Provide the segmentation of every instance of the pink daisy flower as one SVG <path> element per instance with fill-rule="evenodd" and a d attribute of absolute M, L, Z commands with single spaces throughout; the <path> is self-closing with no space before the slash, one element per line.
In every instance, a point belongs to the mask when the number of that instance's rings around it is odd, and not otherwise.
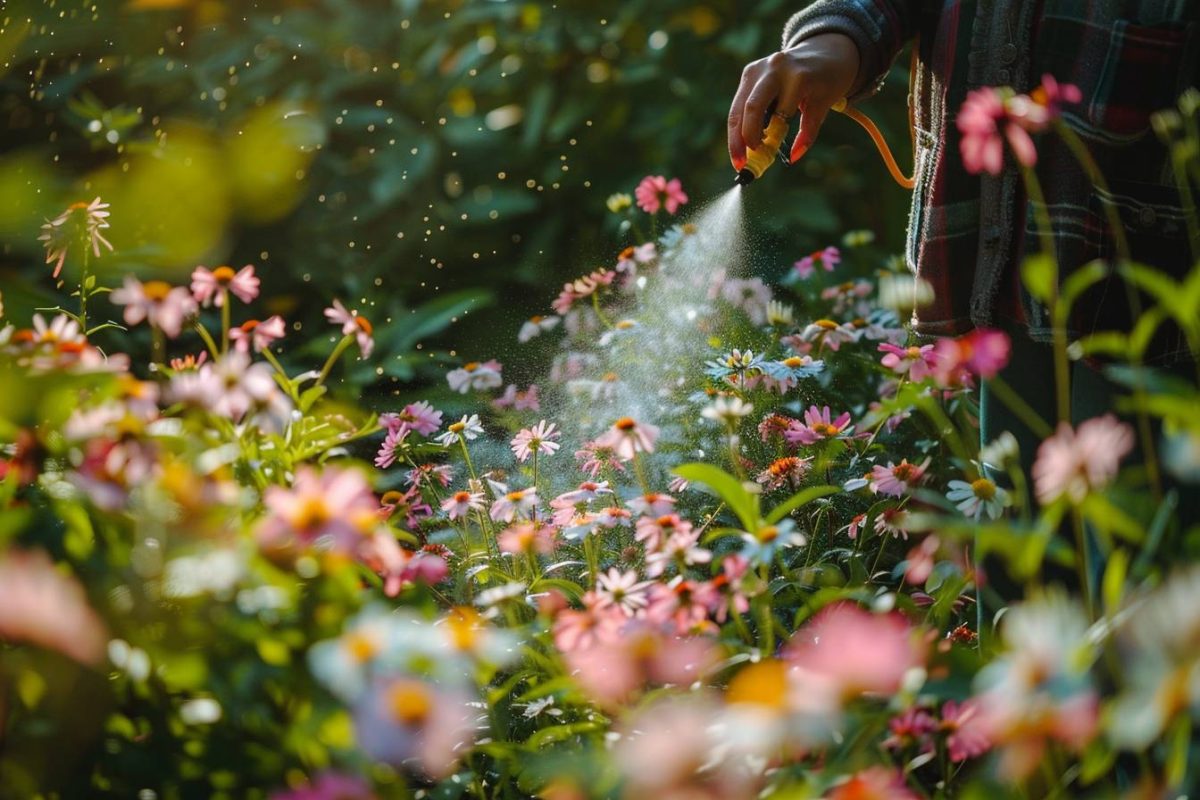
<path fill-rule="evenodd" d="M 998 330 L 979 328 L 961 337 L 939 339 L 935 345 L 933 365 L 939 382 L 943 385 L 953 385 L 958 383 L 957 376 L 964 371 L 988 380 L 993 377 L 1009 362 L 1011 343 L 1008 335 Z"/>
<path fill-rule="evenodd" d="M 26 642 L 61 653 L 83 664 L 98 665 L 103 661 L 108 636 L 103 621 L 89 605 L 83 588 L 77 580 L 60 572 L 42 551 L 11 551 L 0 556 L 0 640 L 11 642 Z"/>
<path fill-rule="evenodd" d="M 822 250 L 816 251 L 795 262 L 794 269 L 801 279 L 807 279 L 814 274 L 816 265 L 819 264 L 827 272 L 832 272 L 834 268 L 840 261 L 840 252 L 838 248 L 833 246 L 828 246 Z"/>
<path fill-rule="evenodd" d="M 111 227 L 107 219 L 110 215 L 109 205 L 97 197 L 89 203 L 75 202 L 54 219 L 45 222 L 38 240 L 43 242 L 47 252 L 45 264 L 56 264 L 51 277 L 58 278 L 70 248 L 80 241 L 79 232 L 83 234 L 95 257 L 99 258 L 101 254 L 100 245 L 104 245 L 111 252 L 113 247 L 100 231 Z M 73 220 L 76 224 L 68 225 Z"/>
<path fill-rule="evenodd" d="M 520 516 L 531 518 L 536 511 L 539 499 L 535 488 L 509 491 L 505 484 L 491 482 L 493 490 L 497 497 L 490 509 L 490 518 L 496 521 L 512 522 L 515 517 Z"/>
<path fill-rule="evenodd" d="M 668 180 L 661 176 L 646 176 L 638 185 L 635 190 L 635 196 L 637 204 L 645 213 L 654 214 L 664 207 L 668 214 L 674 215 L 680 207 L 688 202 L 688 196 L 682 189 L 681 182 L 676 178 Z"/>
<path fill-rule="evenodd" d="M 198 303 L 206 307 L 211 303 L 218 307 L 223 306 L 226 294 L 231 293 L 237 297 L 244 303 L 250 303 L 258 296 L 260 288 L 260 280 L 255 274 L 254 265 L 247 265 L 235 272 L 231 267 L 222 265 L 212 270 L 202 266 L 196 266 L 191 278 L 191 292 Z"/>
<path fill-rule="evenodd" d="M 325 316 L 330 322 L 341 326 L 343 336 L 355 335 L 363 359 L 369 357 L 374 345 L 373 334 L 373 327 L 369 321 L 355 311 L 349 311 L 335 298 L 331 306 L 323 311 Z"/>
<path fill-rule="evenodd" d="M 590 478 L 595 479 L 604 469 L 609 469 L 615 472 L 625 472 L 625 466 L 617 455 L 615 449 L 596 440 L 585 444 L 582 449 L 576 451 L 574 455 L 581 471 L 587 474 Z"/>
<path fill-rule="evenodd" d="M 901 347 L 885 342 L 878 345 L 878 351 L 885 353 L 881 361 L 882 365 L 901 375 L 908 374 L 913 381 L 918 382 L 933 374 L 937 363 L 937 357 L 934 344 L 919 346 Z"/>
<path fill-rule="evenodd" d="M 284 549 L 293 546 L 325 545 L 339 551 L 353 553 L 376 524 L 378 504 L 365 477 L 356 470 L 332 468 L 319 472 L 311 467 L 302 466 L 297 469 L 292 488 L 272 486 L 265 491 L 263 499 L 268 515 L 259 523 L 256 533 L 259 545 L 267 550 Z"/>
<path fill-rule="evenodd" d="M 374 462 L 375 466 L 381 469 L 385 469 L 395 463 L 398 458 L 408 452 L 409 444 L 405 441 L 412 431 L 407 424 L 402 423 L 395 428 L 389 430 Z"/>
<path fill-rule="evenodd" d="M 498 544 L 500 551 L 504 553 L 521 555 L 528 554 L 547 554 L 554 550 L 554 541 L 557 531 L 554 527 L 535 522 L 522 522 L 507 528 L 498 535 Z"/>
<path fill-rule="evenodd" d="M 1116 416 L 1108 415 L 1087 420 L 1074 430 L 1067 424 L 1061 423 L 1054 435 L 1041 443 L 1033 469 L 1037 497 L 1044 505 L 1064 496 L 1074 503 L 1080 503 L 1089 493 L 1103 488 L 1117 475 L 1121 459 L 1134 448 L 1134 435 L 1130 426 L 1117 420 Z"/>
<path fill-rule="evenodd" d="M 137 325 L 144 320 L 161 331 L 169 338 L 174 339 L 180 335 L 185 320 L 196 313 L 197 305 L 190 292 L 184 287 L 173 287 L 162 281 L 154 280 L 143 283 L 132 276 L 126 276 L 122 287 L 111 291 L 110 302 L 125 307 L 123 317 L 127 325 Z"/>
<path fill-rule="evenodd" d="M 597 583 L 595 592 L 598 607 L 603 608 L 612 607 L 618 609 L 627 616 L 632 617 L 644 610 L 648 603 L 647 590 L 652 581 L 639 581 L 636 570 L 622 571 L 614 567 L 597 577 Z"/>
<path fill-rule="evenodd" d="M 407 425 L 419 435 L 428 436 L 438 430 L 441 424 L 443 416 L 442 412 L 436 409 L 426 401 L 418 401 L 407 405 L 399 413 L 389 413 L 381 414 L 379 418 L 380 423 L 390 430 L 397 428 L 402 425 Z"/>
<path fill-rule="evenodd" d="M 441 503 L 442 510 L 447 512 L 449 518 L 453 520 L 465 517 L 473 511 L 482 511 L 485 506 L 484 494 L 480 492 L 458 491 L 449 497 Z"/>
<path fill-rule="evenodd" d="M 635 539 L 643 543 L 648 552 L 653 552 L 661 549 L 666 539 L 678 533 L 687 535 L 691 533 L 693 529 L 692 523 L 673 513 L 666 513 L 658 516 L 642 516 L 636 521 Z"/>
<path fill-rule="evenodd" d="M 972 698 L 960 703 L 948 701 L 943 705 L 941 727 L 943 731 L 948 732 L 947 744 L 950 760 L 956 763 L 980 756 L 992 747 L 986 732 L 979 723 L 980 702 Z"/>
<path fill-rule="evenodd" d="M 659 428 L 649 423 L 640 423 L 631 417 L 620 417 L 607 432 L 596 439 L 596 443 L 601 446 L 611 448 L 618 458 L 632 460 L 638 452 L 652 453 L 659 434 Z"/>
<path fill-rule="evenodd" d="M 789 443 L 811 445 L 823 440 L 837 437 L 848 431 L 851 418 L 850 412 L 844 412 L 834 419 L 828 405 L 818 409 L 814 404 L 805 412 L 804 423 L 793 420 L 783 435 Z"/>
<path fill-rule="evenodd" d="M 448 373 L 447 380 L 451 390 L 464 394 L 471 390 L 485 390 L 499 387 L 502 383 L 501 371 L 502 367 L 498 361 L 490 360 L 486 362 L 469 362 L 463 366 Z"/>
<path fill-rule="evenodd" d="M 561 433 L 555 429 L 555 424 L 542 420 L 532 428 L 522 429 L 509 444 L 519 462 L 524 462 L 534 454 L 553 455 L 562 445 L 552 440 L 560 438 Z"/>
<path fill-rule="evenodd" d="M 261 352 L 269 347 L 277 340 L 284 337 L 286 333 L 286 327 L 283 319 L 277 314 L 264 321 L 249 320 L 239 326 L 234 326 L 229 332 L 229 336 L 237 349 L 247 352 L 252 346 L 255 352 Z"/>
<path fill-rule="evenodd" d="M 1004 144 L 1006 139 L 1019 164 L 1031 168 L 1037 161 L 1036 149 L 1028 132 L 1014 121 L 1008 110 L 1004 95 L 991 86 L 969 92 L 957 116 L 957 125 L 962 136 L 960 147 L 965 168 L 972 174 L 983 172 L 998 176 L 1003 168 Z"/>
<path fill-rule="evenodd" d="M 618 262 L 614 270 L 630 278 L 636 275 L 638 265 L 648 263 L 654 260 L 656 256 L 656 246 L 654 242 L 648 242 L 642 245 L 626 247 L 618 256 Z"/>
<path fill-rule="evenodd" d="M 927 457 L 924 462 L 918 465 L 909 463 L 905 458 L 900 464 L 889 463 L 885 466 L 876 464 L 872 469 L 870 487 L 873 492 L 898 497 L 902 496 L 921 481 L 930 463 L 931 459 Z"/>

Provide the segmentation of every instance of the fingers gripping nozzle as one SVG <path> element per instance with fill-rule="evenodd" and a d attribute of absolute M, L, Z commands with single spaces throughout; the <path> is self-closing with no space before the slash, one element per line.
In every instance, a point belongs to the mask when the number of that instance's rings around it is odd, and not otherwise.
<path fill-rule="evenodd" d="M 734 182 L 737 185 L 746 185 L 758 178 L 768 169 L 777 157 L 789 127 L 788 121 L 772 111 L 768 113 L 762 141 L 758 148 L 748 149 L 745 166 L 737 172 Z"/>

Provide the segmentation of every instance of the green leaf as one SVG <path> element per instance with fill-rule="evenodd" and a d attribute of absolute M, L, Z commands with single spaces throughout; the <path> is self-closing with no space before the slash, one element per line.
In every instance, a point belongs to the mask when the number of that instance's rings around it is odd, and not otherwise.
<path fill-rule="evenodd" d="M 1068 311 L 1081 294 L 1089 288 L 1110 274 L 1108 264 L 1102 260 L 1093 260 L 1072 272 L 1063 282 L 1059 301 Z"/>
<path fill-rule="evenodd" d="M 598 721 L 585 721 L 554 726 L 542 729 L 531 736 L 526 742 L 526 746 L 534 750 L 538 750 L 552 743 L 563 741 L 579 734 L 602 729 L 606 724 Z"/>
<path fill-rule="evenodd" d="M 1022 278 L 1028 290 L 1033 297 L 1045 303 L 1051 302 L 1056 287 L 1057 273 L 1055 262 L 1048 254 L 1036 254 L 1025 259 L 1021 268 Z"/>
<path fill-rule="evenodd" d="M 1128 568 L 1128 555 L 1126 551 L 1121 549 L 1116 549 L 1109 555 L 1102 582 L 1102 593 L 1106 610 L 1109 615 L 1114 614 L 1120 607 L 1124 591 L 1124 586 Z"/>
<path fill-rule="evenodd" d="M 542 577 L 535 581 L 530 588 L 530 592 L 543 591 L 547 588 L 556 588 L 563 592 L 574 601 L 578 601 L 584 593 L 583 588 L 576 583 L 566 579 L 558 578 L 546 578 Z"/>
<path fill-rule="evenodd" d="M 766 516 L 766 523 L 773 524 L 781 520 L 796 510 L 817 499 L 835 494 L 840 493 L 840 487 L 832 485 L 819 485 L 804 489 L 776 507 Z"/>
<path fill-rule="evenodd" d="M 1084 502 L 1082 508 L 1085 517 L 1102 530 L 1110 530 L 1133 544 L 1140 544 L 1145 538 L 1145 530 L 1139 523 L 1104 497 L 1100 495 L 1092 494 Z"/>
<path fill-rule="evenodd" d="M 701 463 L 691 463 L 677 466 L 672 472 L 688 481 L 698 483 L 708 488 L 722 500 L 738 518 L 747 531 L 753 532 L 759 527 L 760 519 L 758 497 L 750 494 L 736 477 L 713 465 Z"/>

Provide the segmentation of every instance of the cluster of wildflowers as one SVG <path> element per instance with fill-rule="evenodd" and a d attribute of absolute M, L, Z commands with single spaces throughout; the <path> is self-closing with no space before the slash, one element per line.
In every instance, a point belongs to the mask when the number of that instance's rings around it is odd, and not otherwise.
<path fill-rule="evenodd" d="M 976 388 L 987 381 L 1003 395 L 1009 337 L 987 328 L 930 343 L 910 334 L 896 313 L 922 291 L 890 268 L 862 231 L 798 260 L 781 288 L 712 262 L 706 228 L 683 223 L 617 251 L 612 262 L 573 281 L 512 333 L 518 344 L 556 351 L 537 382 L 516 384 L 498 359 L 453 364 L 426 398 L 391 396 L 379 414 L 331 399 L 330 373 L 348 348 L 370 357 L 375 337 L 370 320 L 334 299 L 324 315 L 339 335 L 321 368 L 292 374 L 280 358 L 294 331 L 281 316 L 240 320 L 264 288 L 254 266 L 195 268 L 188 287 L 129 276 L 109 297 L 127 325 L 151 328 L 151 362 L 96 347 L 81 308 L 0 331 L 0 367 L 27 382 L 45 413 L 6 410 L 0 491 L 13 542 L 0 544 L 0 640 L 26 660 L 58 652 L 75 670 L 109 669 L 107 744 L 112 753 L 178 745 L 178 758 L 196 758 L 202 736 L 259 749 L 267 717 L 284 727 L 273 785 L 236 788 L 277 798 L 371 797 L 400 785 L 417 796 L 722 797 L 914 798 L 937 796 L 1057 796 L 1105 785 L 1104 768 L 1126 751 L 1141 753 L 1140 786 L 1186 788 L 1188 731 L 1200 707 L 1196 571 L 1161 568 L 1151 547 L 1175 547 L 1162 513 L 1128 502 L 1135 429 L 1114 415 L 1049 425 L 1026 477 L 1012 436 L 978 447 Z M 973 96 L 959 123 L 1021 149 L 1074 93 L 1048 84 L 1029 98 Z M 88 259 L 98 255 L 108 208 L 98 201 L 49 226 L 46 249 L 59 269 L 87 242 Z M 678 180 L 654 176 L 607 203 L 614 215 L 675 215 L 688 200 Z M 1073 595 L 1037 580 L 1042 562 L 1079 568 Z M 36 714 L 46 675 L 20 681 L 21 714 Z M 970 155 L 988 169 L 1004 151 L 979 138 Z M 1091 550 L 1113 563 L 1097 587 Z M 69 222 L 83 239 L 59 240 Z"/>

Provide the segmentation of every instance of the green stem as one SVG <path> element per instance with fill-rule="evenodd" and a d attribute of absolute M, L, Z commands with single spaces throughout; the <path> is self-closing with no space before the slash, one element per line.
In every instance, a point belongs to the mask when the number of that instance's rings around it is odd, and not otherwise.
<path fill-rule="evenodd" d="M 215 342 L 211 336 L 198 319 L 194 324 L 194 328 L 205 343 L 206 348 L 214 360 L 219 359 L 220 353 Z"/>
<path fill-rule="evenodd" d="M 352 335 L 345 335 L 338 343 L 327 359 L 321 370 L 315 385 L 322 385 L 327 378 L 332 367 L 353 341 L 355 337 Z"/>
<path fill-rule="evenodd" d="M 1022 165 L 1022 175 L 1038 227 L 1042 249 L 1052 267 L 1050 286 L 1051 294 L 1048 304 L 1052 314 L 1052 321 L 1057 414 L 1060 422 L 1070 422 L 1070 382 L 1066 335 L 1066 321 L 1064 311 L 1059 300 L 1059 270 L 1054 243 L 1053 227 L 1039 181 L 1033 169 Z"/>
<path fill-rule="evenodd" d="M 90 253 L 85 236 L 81 248 L 83 266 L 81 271 L 80 292 L 80 305 L 79 322 L 81 331 L 86 335 L 88 329 L 87 322 L 88 311 L 87 307 L 90 290 L 89 284 L 90 276 Z"/>
<path fill-rule="evenodd" d="M 593 535 L 585 532 L 583 541 L 585 557 L 587 563 L 589 575 L 590 584 L 593 588 L 596 584 L 598 572 L 598 560 L 593 541 Z"/>
<path fill-rule="evenodd" d="M 1018 394 L 998 375 L 988 380 L 988 389 L 1010 409 L 1021 421 L 1024 425 L 1040 439 L 1044 439 L 1052 435 L 1053 431 L 1051 427 L 1028 403 L 1025 399 Z"/>
<path fill-rule="evenodd" d="M 598 318 L 608 329 L 613 329 L 616 327 L 602 310 L 599 303 L 599 291 L 597 286 L 597 290 L 592 293 L 591 297 L 593 307 Z"/>
<path fill-rule="evenodd" d="M 639 454 L 635 452 L 634 457 L 632 461 L 635 474 L 644 494 L 648 496 L 651 492 L 648 482 L 645 476 L 643 468 Z"/>
<path fill-rule="evenodd" d="M 230 293 L 227 288 L 222 288 L 222 294 L 221 315 L 222 323 L 221 346 L 221 355 L 228 353 L 229 341 L 229 333 L 231 326 L 231 308 Z"/>

